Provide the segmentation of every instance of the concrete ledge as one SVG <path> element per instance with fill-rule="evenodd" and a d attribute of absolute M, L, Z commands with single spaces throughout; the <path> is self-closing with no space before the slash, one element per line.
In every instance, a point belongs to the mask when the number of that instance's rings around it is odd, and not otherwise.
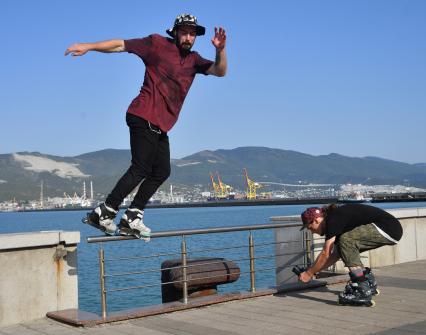
<path fill-rule="evenodd" d="M 17 249 L 26 249 L 34 247 L 41 247 L 61 244 L 70 245 L 74 245 L 80 242 L 80 232 L 49 231 L 42 231 L 40 232 L 19 233 L 9 234 L 0 234 L 0 250 Z"/>
<path fill-rule="evenodd" d="M 387 211 L 398 219 L 412 218 L 416 217 L 414 218 L 426 217 L 426 208 L 404 208 L 400 209 L 396 209 L 388 210 Z"/>
<path fill-rule="evenodd" d="M 292 222 L 302 222 L 300 215 L 296 215 L 292 216 L 275 216 L 270 218 L 271 221 L 275 221 Z"/>
<path fill-rule="evenodd" d="M 45 316 L 46 312 L 54 310 L 59 310 L 78 307 L 77 249 L 77 245 L 80 240 L 80 232 L 46 231 L 42 232 L 11 234 L 0 234 L 0 326 L 7 326 L 40 318 Z"/>

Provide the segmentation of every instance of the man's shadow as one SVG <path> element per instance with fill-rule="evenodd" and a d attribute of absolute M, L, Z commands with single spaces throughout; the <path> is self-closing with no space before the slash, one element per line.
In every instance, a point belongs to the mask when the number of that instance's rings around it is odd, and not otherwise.
<path fill-rule="evenodd" d="M 274 296 L 279 297 L 292 297 L 319 302 L 324 303 L 330 305 L 336 305 L 337 303 L 337 296 L 338 296 L 340 292 L 339 290 L 331 289 L 327 286 L 322 286 L 317 288 L 311 289 L 301 290 L 290 292 L 281 292 L 274 294 Z M 314 290 L 317 292 L 332 293 L 336 296 L 336 299 L 332 300 L 327 299 L 323 299 L 316 297 L 308 296 L 303 293 L 311 291 Z"/>

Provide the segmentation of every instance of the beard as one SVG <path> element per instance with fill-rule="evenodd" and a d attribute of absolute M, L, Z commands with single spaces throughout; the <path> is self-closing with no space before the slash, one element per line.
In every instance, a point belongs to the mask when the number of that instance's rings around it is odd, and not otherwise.
<path fill-rule="evenodd" d="M 178 46 L 181 50 L 186 51 L 190 51 L 193 45 L 192 43 L 188 42 L 181 42 L 183 43 L 179 43 Z"/>

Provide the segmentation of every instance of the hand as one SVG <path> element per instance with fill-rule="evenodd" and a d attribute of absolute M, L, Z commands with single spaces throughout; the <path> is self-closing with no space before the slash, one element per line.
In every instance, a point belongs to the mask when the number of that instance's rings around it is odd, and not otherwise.
<path fill-rule="evenodd" d="M 79 44 L 74 44 L 67 48 L 65 52 L 65 56 L 68 56 L 66 55 L 70 54 L 73 56 L 81 56 L 87 53 L 90 49 L 87 44 L 83 43 L 77 43 Z"/>
<path fill-rule="evenodd" d="M 309 283 L 307 282 L 311 281 L 312 277 L 313 277 L 309 272 L 305 271 L 306 272 L 302 272 L 299 277 L 299 280 L 305 283 Z"/>
<path fill-rule="evenodd" d="M 211 41 L 212 41 L 212 43 L 215 47 L 217 51 L 220 51 L 224 49 L 225 48 L 226 40 L 226 35 L 225 30 L 221 27 L 217 28 L 216 26 L 215 28 L 215 34 Z"/>

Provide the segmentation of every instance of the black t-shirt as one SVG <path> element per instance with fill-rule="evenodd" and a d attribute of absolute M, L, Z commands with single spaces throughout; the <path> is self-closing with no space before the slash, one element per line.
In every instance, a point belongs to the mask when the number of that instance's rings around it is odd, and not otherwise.
<path fill-rule="evenodd" d="M 342 234 L 362 225 L 373 223 L 379 228 L 389 235 L 389 236 L 398 241 L 401 239 L 403 231 L 400 222 L 393 216 L 387 212 L 379 208 L 362 204 L 346 204 L 348 205 L 343 205 L 335 209 L 328 214 L 326 218 L 326 223 L 325 240 L 329 239 L 335 236 L 337 237 Z"/>

